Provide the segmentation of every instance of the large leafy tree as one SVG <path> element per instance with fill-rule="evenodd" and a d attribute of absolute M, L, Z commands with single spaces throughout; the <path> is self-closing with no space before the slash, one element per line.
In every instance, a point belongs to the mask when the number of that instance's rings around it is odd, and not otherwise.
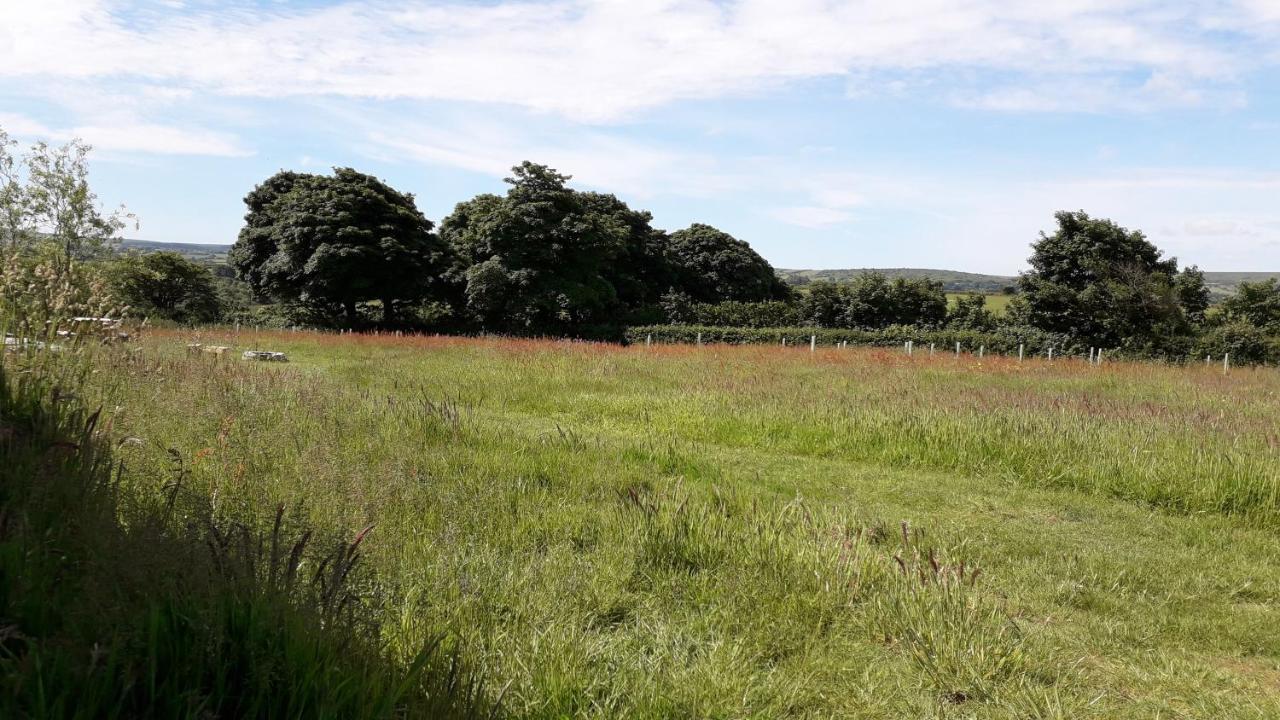
<path fill-rule="evenodd" d="M 695 223 L 688 228 L 671 233 L 669 240 L 669 257 L 681 291 L 698 301 L 712 303 L 733 300 L 746 302 L 790 298 L 793 292 L 776 274 L 772 266 L 746 243 L 709 225 Z"/>
<path fill-rule="evenodd" d="M 651 226 L 652 216 L 648 211 L 632 209 L 612 194 L 581 192 L 578 196 L 585 209 L 589 212 L 612 217 L 626 232 L 625 241 L 619 253 L 602 268 L 603 277 L 613 286 L 620 304 L 626 309 L 637 309 L 657 306 L 664 294 L 674 288 L 679 282 L 669 256 L 670 241 L 666 233 Z"/>
<path fill-rule="evenodd" d="M 1158 350 L 1172 348 L 1189 335 L 1191 322 L 1202 316 L 1208 299 L 1203 290 L 1203 276 L 1193 267 L 1179 274 L 1176 258 L 1167 258 L 1139 231 L 1131 231 L 1107 219 L 1093 218 L 1082 211 L 1056 213 L 1058 228 L 1053 234 L 1041 234 L 1029 262 L 1032 269 L 1018 278 L 1019 295 L 1010 306 L 1013 319 L 1042 329 L 1069 334 L 1091 344 Z"/>
<path fill-rule="evenodd" d="M 220 316 L 220 303 L 212 272 L 206 267 L 192 262 L 175 252 L 157 252 L 144 255 L 126 255 L 116 260 L 110 269 L 112 284 L 118 298 L 139 314 L 163 317 L 180 322 L 213 322 Z"/>
<path fill-rule="evenodd" d="M 243 228 L 229 255 L 230 262 L 258 295 L 326 308 L 340 308 L 350 323 L 356 320 L 358 303 L 374 300 L 381 301 L 384 322 L 394 320 L 400 307 L 446 294 L 442 276 L 448 264 L 448 248 L 433 231 L 433 224 L 420 213 L 411 194 L 399 192 L 376 178 L 348 168 L 337 168 L 331 176 L 280 172 L 253 189 L 244 199 L 248 210 Z"/>
<path fill-rule="evenodd" d="M 1247 323 L 1270 333 L 1280 334 L 1280 280 L 1271 278 L 1264 281 L 1240 283 L 1235 293 L 1224 301 L 1221 306 L 1223 316 L 1232 321 Z"/>
<path fill-rule="evenodd" d="M 587 325 L 608 322 L 619 305 L 619 293 L 605 275 L 613 262 L 626 253 L 638 235 L 644 235 L 648 214 L 633 214 L 615 198 L 575 192 L 565 184 L 571 177 L 527 161 L 514 168 L 506 196 L 482 195 L 461 204 L 442 222 L 441 233 L 459 260 L 453 275 L 463 284 L 467 311 L 487 329 L 524 333 L 570 333 Z"/>

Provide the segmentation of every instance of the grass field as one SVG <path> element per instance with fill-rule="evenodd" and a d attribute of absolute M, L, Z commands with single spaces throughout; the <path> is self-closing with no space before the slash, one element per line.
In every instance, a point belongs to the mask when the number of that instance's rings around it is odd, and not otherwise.
<path fill-rule="evenodd" d="M 222 507 L 268 516 L 277 503 L 297 507 L 317 526 L 348 534 L 375 523 L 364 545 L 370 578 L 364 592 L 382 619 L 383 642 L 406 664 L 424 641 L 442 632 L 512 717 L 1280 718 L 1280 374 L 1273 369 L 1172 368 L 1155 365 L 928 358 L 871 350 L 798 351 L 772 347 L 631 347 L 535 341 L 278 334 L 156 332 L 146 338 L 141 356 L 101 361 L 93 382 L 110 429 L 121 438 L 126 484 L 172 475 L 175 450 L 187 483 Z M 292 363 L 279 365 L 187 356 L 182 345 L 192 340 L 289 352 Z"/>

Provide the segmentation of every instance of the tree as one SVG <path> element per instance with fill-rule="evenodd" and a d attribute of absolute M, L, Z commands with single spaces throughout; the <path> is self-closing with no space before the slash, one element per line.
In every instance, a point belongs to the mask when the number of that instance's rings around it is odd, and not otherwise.
<path fill-rule="evenodd" d="M 776 274 L 770 264 L 746 243 L 709 225 L 695 223 L 686 229 L 670 234 L 669 254 L 680 289 L 698 301 L 712 303 L 729 300 L 754 301 L 786 299 L 792 296 L 792 291 Z"/>
<path fill-rule="evenodd" d="M 1052 235 L 1041 234 L 1029 262 L 1032 268 L 1018 279 L 1019 294 L 1010 305 L 1010 315 L 1016 321 L 1045 330 L 1067 334 L 1091 345 L 1120 346 L 1154 352 L 1180 347 L 1191 333 L 1190 320 L 1204 309 L 1197 283 L 1204 285 L 1198 270 L 1190 269 L 1180 279 L 1175 258 L 1162 259 L 1162 253 L 1139 231 L 1130 231 L 1109 220 L 1092 218 L 1082 211 L 1056 213 L 1058 228 Z"/>
<path fill-rule="evenodd" d="M 1280 279 L 1271 278 L 1264 281 L 1240 283 L 1235 293 L 1226 299 L 1221 306 L 1222 314 L 1231 321 L 1244 322 L 1271 333 L 1280 335 Z"/>
<path fill-rule="evenodd" d="M 658 306 L 663 295 L 679 283 L 669 257 L 670 240 L 666 233 L 651 226 L 652 216 L 648 211 L 633 210 L 613 195 L 593 192 L 578 192 L 578 198 L 586 212 L 609 216 L 627 231 L 625 241 L 618 255 L 602 267 L 602 277 L 612 285 L 622 307 L 632 310 Z"/>
<path fill-rule="evenodd" d="M 413 195 L 397 191 L 375 177 L 347 168 L 336 168 L 331 176 L 281 172 L 264 181 L 246 196 L 246 223 L 229 255 L 230 262 L 258 295 L 325 308 L 340 308 L 349 324 L 356 321 L 358 303 L 376 300 L 381 303 L 383 322 L 393 322 L 402 306 L 445 295 L 442 277 L 448 265 L 448 248 L 433 231 L 433 224 L 417 209 Z"/>
<path fill-rule="evenodd" d="M 806 292 L 802 292 L 798 302 L 802 318 L 805 323 L 823 327 L 837 328 L 845 326 L 846 316 L 851 300 L 848 287 L 831 281 L 819 280 L 809 284 Z"/>
<path fill-rule="evenodd" d="M 521 333 L 571 333 L 589 325 L 607 322 L 620 305 L 618 291 L 605 275 L 610 264 L 627 252 L 633 242 L 646 243 L 647 214 L 635 214 L 611 196 L 578 193 L 565 185 L 571 177 L 527 161 L 513 168 L 513 176 L 506 179 L 510 187 L 505 196 L 482 195 L 461 204 L 442 222 L 441 234 L 458 258 L 453 274 L 463 285 L 467 311 L 486 328 Z"/>
<path fill-rule="evenodd" d="M 870 329 L 886 327 L 890 325 L 915 325 L 934 326 L 942 324 L 946 319 L 947 305 L 946 296 L 941 283 L 924 278 L 905 279 L 900 277 L 890 282 L 883 274 L 876 272 L 859 273 L 847 286 L 848 302 L 843 321 L 845 327 Z"/>
<path fill-rule="evenodd" d="M 214 322 L 220 317 L 220 303 L 212 272 L 206 267 L 192 262 L 175 252 L 157 252 L 144 255 L 127 255 L 115 260 L 110 272 L 111 281 L 117 297 L 138 314 L 163 317 L 179 322 Z"/>
<path fill-rule="evenodd" d="M 971 293 L 957 299 L 954 305 L 948 309 L 946 323 L 948 327 L 955 329 L 985 331 L 994 330 L 998 324 L 995 314 L 986 307 L 986 296 L 979 293 Z"/>
<path fill-rule="evenodd" d="M 19 145 L 0 128 L 0 248 L 7 253 L 12 253 L 25 246 L 30 242 L 34 231 L 34 217 L 28 196 L 28 191 L 22 176 L 22 165 L 13 150 Z"/>
<path fill-rule="evenodd" d="M 68 267 L 73 259 L 99 256 L 119 241 L 119 233 L 133 216 L 122 206 L 111 212 L 104 212 L 95 193 L 89 188 L 87 158 L 92 148 L 77 139 L 59 147 L 53 147 L 41 142 L 34 145 L 26 157 L 27 185 L 24 193 L 31 215 L 38 230 L 62 247 L 64 264 Z"/>

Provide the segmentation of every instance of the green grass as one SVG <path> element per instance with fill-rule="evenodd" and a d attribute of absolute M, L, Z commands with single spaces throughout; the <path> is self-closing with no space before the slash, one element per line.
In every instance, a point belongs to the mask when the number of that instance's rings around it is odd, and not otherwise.
<path fill-rule="evenodd" d="M 1264 718 L 1280 716 L 1280 379 L 1273 369 L 1222 371 L 1150 365 L 906 357 L 890 351 L 706 347 L 622 348 L 576 343 L 282 334 L 204 335 L 203 341 L 289 352 L 287 366 L 185 356 L 183 334 L 157 333 L 129 360 L 103 361 L 92 381 L 113 434 L 139 439 L 121 446 L 125 485 L 138 486 L 172 471 L 175 450 L 192 491 L 228 508 L 298 507 L 308 524 L 343 535 L 375 523 L 363 548 L 383 644 L 402 665 L 436 636 L 479 673 L 508 717 L 701 717 Z"/>

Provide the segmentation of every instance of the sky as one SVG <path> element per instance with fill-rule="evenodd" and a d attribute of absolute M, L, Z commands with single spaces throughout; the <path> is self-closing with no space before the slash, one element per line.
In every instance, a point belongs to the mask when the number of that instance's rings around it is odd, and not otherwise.
<path fill-rule="evenodd" d="M 923 267 L 1010 274 L 1024 269 L 1030 243 L 1054 225 L 1054 211 L 1082 209 L 1144 232 L 1168 254 L 1208 270 L 1280 271 L 1280 0 L 1066 0 L 1015 2 L 1000 0 L 569 0 L 253 2 L 234 0 L 0 0 L 0 127 L 23 141 L 82 139 L 93 146 L 91 182 L 106 205 L 125 203 L 141 223 L 129 236 L 170 242 L 233 243 L 244 217 L 243 195 L 280 168 L 314 173 L 348 165 L 414 194 L 425 215 L 437 222 L 459 202 L 483 192 L 502 192 L 510 167 L 527 158 L 572 175 L 574 187 L 606 191 L 653 213 L 655 226 L 673 230 L 704 221 L 747 241 L 778 268 Z"/>

